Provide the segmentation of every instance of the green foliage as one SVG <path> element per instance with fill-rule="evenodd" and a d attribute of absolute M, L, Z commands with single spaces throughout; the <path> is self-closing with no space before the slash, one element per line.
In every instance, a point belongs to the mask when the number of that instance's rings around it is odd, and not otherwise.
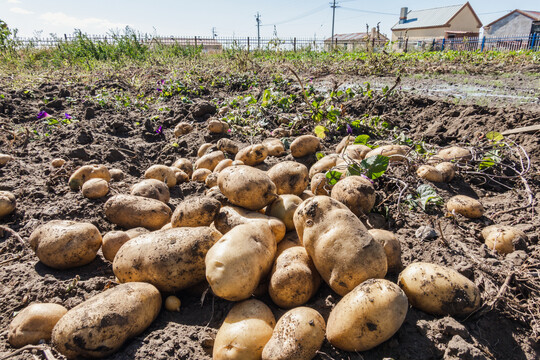
<path fill-rule="evenodd" d="M 427 184 L 421 184 L 416 190 L 416 195 L 409 194 L 404 201 L 409 205 L 410 209 L 412 209 L 420 207 L 424 212 L 431 206 L 439 206 L 444 204 L 444 200 L 437 194 L 434 188 Z"/>
<path fill-rule="evenodd" d="M 360 135 L 355 138 L 354 143 L 355 144 L 368 145 L 368 142 L 371 136 L 363 134 L 365 135 Z"/>
<path fill-rule="evenodd" d="M 364 172 L 367 177 L 371 179 L 376 179 L 383 175 L 386 171 L 388 167 L 389 163 L 389 158 L 385 156 L 379 155 L 375 155 L 361 161 L 360 165 Z"/>
<path fill-rule="evenodd" d="M 328 184 L 332 186 L 336 184 L 340 179 L 343 173 L 335 170 L 329 170 L 331 171 L 327 171 L 325 176 L 328 180 Z"/>

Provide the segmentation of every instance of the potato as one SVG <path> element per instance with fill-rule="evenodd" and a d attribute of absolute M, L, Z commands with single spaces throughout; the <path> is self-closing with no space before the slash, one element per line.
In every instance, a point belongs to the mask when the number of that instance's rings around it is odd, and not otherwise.
<path fill-rule="evenodd" d="M 421 262 L 417 262 L 409 265 L 401 272 L 398 278 L 398 284 L 403 290 L 407 296 L 411 305 L 427 313 L 438 315 L 465 316 L 476 310 L 481 305 L 481 298 L 479 289 L 473 282 L 453 269 L 435 264 Z"/>
<path fill-rule="evenodd" d="M 235 159 L 242 161 L 245 165 L 254 166 L 260 164 L 264 162 L 268 155 L 268 151 L 264 145 L 260 144 L 255 144 L 242 149 L 236 154 Z"/>
<path fill-rule="evenodd" d="M 304 201 L 300 197 L 290 194 L 284 194 L 279 196 L 276 200 L 266 207 L 265 214 L 279 219 L 285 224 L 287 231 L 291 231 L 295 230 L 293 219 L 294 213 L 299 204 L 300 204 Z"/>
<path fill-rule="evenodd" d="M 111 176 L 111 180 L 116 181 L 120 181 L 124 179 L 125 175 L 123 171 L 120 169 L 114 168 L 109 171 Z"/>
<path fill-rule="evenodd" d="M 312 135 L 303 135 L 298 137 L 291 143 L 290 147 L 291 153 L 293 157 L 298 158 L 313 154 L 320 148 L 320 139 Z"/>
<path fill-rule="evenodd" d="M 277 194 L 289 194 L 300 195 L 307 187 L 309 183 L 308 169 L 305 165 L 292 161 L 284 161 L 273 166 L 267 173 L 270 178 L 277 188 Z"/>
<path fill-rule="evenodd" d="M 458 146 L 453 146 L 448 148 L 440 150 L 436 157 L 437 158 L 447 161 L 451 161 L 455 160 L 462 161 L 467 161 L 472 159 L 472 155 L 469 150 Z"/>
<path fill-rule="evenodd" d="M 515 248 L 522 249 L 526 248 L 527 238 L 526 234 L 522 231 L 512 226 L 498 225 L 492 225 L 482 229 L 481 235 L 488 247 L 489 248 L 503 254 L 507 254 L 517 250 Z"/>
<path fill-rule="evenodd" d="M 317 173 L 312 177 L 311 182 L 311 192 L 315 195 L 321 195 L 330 196 L 333 185 L 330 185 L 327 178 L 325 173 Z"/>
<path fill-rule="evenodd" d="M 13 160 L 13 157 L 11 155 L 5 154 L 0 154 L 0 166 L 4 166 L 5 165 L 9 162 Z"/>
<path fill-rule="evenodd" d="M 448 200 L 446 206 L 449 213 L 454 214 L 456 213 L 464 216 L 468 218 L 478 218 L 482 217 L 485 211 L 481 203 L 477 200 L 467 196 L 463 195 L 456 195 Z"/>
<path fill-rule="evenodd" d="M 262 279 L 270 272 L 276 251 L 276 239 L 267 223 L 259 221 L 239 225 L 230 230 L 227 234 L 223 235 L 209 251 L 206 256 L 206 278 L 215 295 L 230 301 L 239 301 L 249 298 L 253 293 Z"/>
<path fill-rule="evenodd" d="M 195 163 L 195 169 L 207 169 L 211 171 L 213 171 L 217 164 L 221 161 L 225 159 L 223 152 L 219 151 L 215 151 L 206 154 L 199 158 Z"/>
<path fill-rule="evenodd" d="M 217 184 L 218 174 L 213 172 L 206 177 L 205 181 L 205 185 L 209 188 L 211 188 L 218 185 Z"/>
<path fill-rule="evenodd" d="M 303 247 L 303 245 L 300 241 L 298 235 L 295 230 L 290 232 L 286 233 L 283 239 L 277 245 L 276 258 L 285 250 L 291 247 L 295 246 L 299 246 Z"/>
<path fill-rule="evenodd" d="M 179 298 L 173 295 L 169 296 L 168 296 L 165 301 L 165 307 L 167 311 L 175 312 L 179 312 L 180 310 L 181 302 Z"/>
<path fill-rule="evenodd" d="M 227 198 L 220 191 L 218 186 L 215 186 L 205 191 L 205 196 L 216 199 L 217 200 L 224 206 L 230 205 Z"/>
<path fill-rule="evenodd" d="M 171 219 L 172 227 L 189 227 L 208 226 L 213 222 L 221 207 L 221 203 L 217 200 L 209 197 L 191 197 L 193 198 L 186 199 L 179 203 L 174 212 Z"/>
<path fill-rule="evenodd" d="M 68 181 L 69 187 L 73 190 L 77 190 L 88 180 L 92 178 L 99 178 L 103 179 L 108 182 L 112 179 L 108 169 L 103 165 L 85 165 L 76 170 L 71 176 Z"/>
<path fill-rule="evenodd" d="M 108 182 L 102 179 L 98 178 L 93 178 L 85 182 L 82 186 L 82 193 L 84 197 L 91 199 L 97 199 L 106 196 L 109 191 L 109 187 Z"/>
<path fill-rule="evenodd" d="M 176 180 L 176 184 L 179 185 L 183 183 L 189 182 L 189 178 L 190 179 L 187 173 L 173 166 L 171 166 L 171 170 L 172 169 Z"/>
<path fill-rule="evenodd" d="M 138 227 L 143 227 L 152 230 L 157 230 L 170 221 L 172 211 L 167 205 L 160 201 L 139 196 L 119 194 L 112 197 L 106 202 L 104 207 L 106 216 L 109 221 L 115 224 L 128 229 Z"/>
<path fill-rule="evenodd" d="M 214 173 L 218 173 L 222 171 L 224 169 L 233 165 L 233 160 L 231 159 L 224 159 L 218 163 L 214 169 Z"/>
<path fill-rule="evenodd" d="M 339 159 L 339 155 L 335 154 L 331 154 L 325 156 L 319 160 L 312 166 L 311 167 L 309 171 L 309 178 L 313 178 L 313 176 L 319 173 L 324 173 L 329 170 L 336 166 L 337 160 Z"/>
<path fill-rule="evenodd" d="M 442 173 L 433 166 L 431 165 L 423 165 L 418 168 L 416 172 L 418 176 L 419 177 L 428 181 L 433 182 L 439 183 L 444 181 L 444 179 Z"/>
<path fill-rule="evenodd" d="M 59 168 L 63 166 L 67 162 L 63 159 L 59 158 L 56 158 L 51 161 L 51 166 L 54 168 Z"/>
<path fill-rule="evenodd" d="M 103 236 L 102 243 L 102 249 L 103 255 L 105 259 L 111 262 L 113 261 L 116 254 L 120 248 L 125 243 L 130 240 L 130 236 L 126 232 L 122 231 L 110 231 Z"/>
<path fill-rule="evenodd" d="M 161 230 L 138 236 L 125 243 L 118 251 L 113 262 L 113 271 L 120 282 L 149 282 L 164 292 L 175 292 L 197 284 L 205 279 L 205 257 L 208 251 L 220 237 L 221 233 L 208 227 L 187 227 Z"/>
<path fill-rule="evenodd" d="M 398 331 L 405 319 L 408 308 L 407 296 L 396 284 L 384 279 L 369 279 L 356 287 L 349 293 L 342 298 L 332 310 L 328 319 L 326 334 L 329 342 L 334 346 L 342 350 L 359 352 L 371 349 L 387 340 Z"/>
<path fill-rule="evenodd" d="M 211 174 L 212 174 L 212 171 L 208 169 L 202 168 L 194 171 L 192 177 L 192 181 L 199 182 L 205 182 L 207 177 Z"/>
<path fill-rule="evenodd" d="M 186 122 L 181 122 L 177 124 L 174 129 L 174 133 L 175 137 L 179 137 L 183 135 L 187 134 L 193 131 L 193 125 L 190 124 Z"/>
<path fill-rule="evenodd" d="M 235 142 L 231 140 L 226 138 L 222 138 L 217 142 L 217 146 L 218 150 L 222 151 L 222 152 L 230 154 L 235 155 L 238 153 L 238 146 Z"/>
<path fill-rule="evenodd" d="M 276 242 L 280 242 L 284 238 L 286 231 L 286 226 L 281 220 L 256 212 L 249 211 L 243 208 L 234 206 L 223 206 L 217 215 L 214 220 L 214 224 L 217 230 L 224 234 L 228 233 L 233 228 L 239 225 L 255 221 L 261 221 L 270 226 L 272 232 L 276 238 Z"/>
<path fill-rule="evenodd" d="M 162 181 L 154 179 L 146 179 L 132 186 L 130 194 L 136 196 L 159 200 L 165 204 L 169 202 L 170 198 L 170 193 L 169 189 L 166 184 Z"/>
<path fill-rule="evenodd" d="M 373 238 L 377 241 L 383 246 L 387 258 L 388 272 L 393 273 L 401 271 L 403 267 L 401 259 L 401 246 L 399 241 L 395 235 L 391 232 L 386 230 L 378 229 L 371 229 L 367 231 L 373 236 Z"/>
<path fill-rule="evenodd" d="M 390 162 L 397 161 L 403 161 L 407 153 L 410 149 L 409 147 L 402 145 L 384 145 L 370 151 L 370 152 L 364 155 L 366 159 L 372 156 L 380 155 L 388 157 Z"/>
<path fill-rule="evenodd" d="M 215 120 L 212 120 L 208 121 L 208 129 L 210 133 L 217 134 L 221 134 L 225 133 L 229 130 L 229 126 L 227 122 L 222 121 L 214 119 Z"/>
<path fill-rule="evenodd" d="M 316 195 L 310 190 L 304 190 L 300 196 L 300 197 L 302 200 L 306 200 L 311 197 L 313 197 Z"/>
<path fill-rule="evenodd" d="M 271 310 L 262 302 L 258 300 L 253 299 L 244 301 L 233 306 L 218 331 L 215 339 L 212 356 L 213 360 L 230 360 L 234 359 L 251 360 L 259 360 L 265 345 L 271 337 L 273 329 L 275 325 L 275 319 Z"/>
<path fill-rule="evenodd" d="M 103 357 L 112 354 L 120 349 L 125 341 L 141 333 L 152 323 L 159 313 L 162 301 L 159 291 L 152 284 L 142 283 L 130 283 L 119 285 L 94 296 L 68 311 L 57 323 L 52 332 L 52 343 L 57 350 L 69 359 L 78 359 L 84 357 Z"/>
<path fill-rule="evenodd" d="M 125 231 L 126 234 L 132 239 L 140 235 L 146 234 L 151 232 L 149 230 L 143 227 L 134 227 L 136 228 L 132 228 Z"/>
<path fill-rule="evenodd" d="M 340 295 L 344 295 L 351 291 L 357 285 L 370 278 L 377 278 L 384 277 L 387 271 L 387 264 L 386 255 L 383 248 L 369 233 L 358 217 L 344 205 L 336 200 L 326 196 L 316 196 L 303 202 L 297 209 L 294 216 L 294 223 L 299 237 L 315 265 L 322 278 L 329 284 L 332 289 Z"/>
<path fill-rule="evenodd" d="M 359 144 L 354 145 L 353 143 L 353 145 L 349 145 L 344 151 L 342 155 L 345 155 L 352 159 L 357 160 L 363 160 L 366 156 L 372 149 L 365 145 Z"/>
<path fill-rule="evenodd" d="M 16 198 L 14 194 L 8 191 L 0 191 L 0 218 L 10 214 L 15 210 L 16 206 Z"/>
<path fill-rule="evenodd" d="M 312 296 L 317 292 L 320 284 L 320 276 L 304 247 L 300 246 L 292 246 L 285 249 L 277 256 L 272 269 L 268 289 L 269 294 L 275 304 L 282 308 L 293 308 L 307 303 Z"/>
<path fill-rule="evenodd" d="M 453 163 L 447 162 L 443 162 L 436 165 L 435 168 L 442 174 L 443 178 L 443 182 L 450 182 L 455 176 L 455 167 Z"/>
<path fill-rule="evenodd" d="M 263 349 L 262 360 L 287 360 L 291 359 L 302 360 L 310 360 L 316 356 L 323 343 L 325 337 L 326 325 L 324 320 L 320 313 L 313 309 L 306 307 L 298 307 L 287 312 L 279 319 L 273 331 L 272 336 Z"/>
<path fill-rule="evenodd" d="M 67 269 L 85 265 L 93 261 L 102 243 L 102 238 L 98 230 L 94 225 L 87 223 L 63 220 L 53 220 L 36 228 L 29 237 L 29 242 L 31 247 L 40 261 L 51 268 L 60 269 Z"/>
<path fill-rule="evenodd" d="M 221 191 L 229 200 L 232 204 L 243 207 L 250 210 L 260 210 L 277 198 L 276 187 L 268 175 L 264 171 L 245 165 L 238 165 L 240 166 L 229 167 L 220 172 L 218 176 L 218 185 Z"/>
<path fill-rule="evenodd" d="M 336 183 L 332 188 L 331 193 L 331 197 L 339 201 L 345 205 L 356 215 L 360 217 L 364 214 L 368 214 L 374 206 L 376 198 L 375 194 L 375 190 L 370 180 L 361 176 L 348 176 Z"/>
<path fill-rule="evenodd" d="M 164 182 L 170 189 L 176 185 L 176 177 L 172 168 L 164 165 L 153 165 L 145 171 L 144 176 L 147 179 L 155 179 Z"/>
<path fill-rule="evenodd" d="M 8 342 L 14 347 L 19 348 L 29 344 L 37 344 L 42 340 L 49 341 L 51 338 L 51 334 L 54 327 L 60 319 L 68 310 L 64 307 L 60 305 L 52 303 L 33 303 L 28 306 L 18 313 L 16 317 L 9 324 L 7 336 Z"/>
<path fill-rule="evenodd" d="M 174 162 L 172 166 L 179 169 L 183 171 L 190 177 L 192 176 L 193 172 L 193 166 L 190 160 L 184 158 L 180 158 Z"/>
<path fill-rule="evenodd" d="M 203 143 L 199 148 L 197 153 L 197 157 L 199 158 L 212 151 L 214 150 L 212 149 L 216 149 L 215 145 L 210 143 Z"/>
<path fill-rule="evenodd" d="M 282 156 L 286 154 L 285 148 L 283 144 L 279 139 L 273 138 L 267 138 L 261 143 L 267 148 L 268 152 L 268 155 L 278 157 Z"/>
<path fill-rule="evenodd" d="M 348 135 L 344 137 L 338 144 L 335 149 L 335 153 L 337 154 L 341 154 L 342 151 L 347 147 L 354 144 L 355 138 L 354 136 Z"/>
<path fill-rule="evenodd" d="M 165 230 L 172 229 L 172 224 L 170 223 L 165 224 L 162 228 L 161 226 L 160 230 Z"/>

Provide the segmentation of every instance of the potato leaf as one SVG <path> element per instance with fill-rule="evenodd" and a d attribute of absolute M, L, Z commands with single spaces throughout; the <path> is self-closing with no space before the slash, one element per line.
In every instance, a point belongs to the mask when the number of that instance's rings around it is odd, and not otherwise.
<path fill-rule="evenodd" d="M 333 170 L 331 171 L 326 172 L 326 177 L 328 180 L 328 184 L 332 186 L 336 184 L 340 179 L 342 175 L 342 173 L 338 171 Z"/>
<path fill-rule="evenodd" d="M 317 152 L 316 155 L 317 161 L 322 159 L 325 155 L 325 154 L 321 152 Z"/>
<path fill-rule="evenodd" d="M 417 189 L 418 198 L 417 202 L 420 207 L 425 211 L 428 205 L 442 205 L 444 202 L 442 198 L 437 194 L 434 188 L 427 184 L 421 184 Z"/>
<path fill-rule="evenodd" d="M 496 143 L 501 141 L 504 140 L 504 136 L 500 133 L 499 132 L 491 131 L 486 134 L 486 138 Z"/>
<path fill-rule="evenodd" d="M 318 138 L 324 139 L 326 137 L 326 133 L 328 130 L 327 128 L 321 125 L 319 125 L 314 128 L 314 132 Z"/>
<path fill-rule="evenodd" d="M 387 169 L 389 162 L 389 158 L 385 156 L 379 155 L 375 155 L 361 161 L 360 165 L 365 171 L 365 175 L 372 180 L 378 178 L 384 174 Z"/>
<path fill-rule="evenodd" d="M 369 142 L 370 136 L 368 135 L 363 134 L 365 135 L 360 135 L 355 138 L 354 144 L 358 144 L 367 145 L 368 140 Z"/>

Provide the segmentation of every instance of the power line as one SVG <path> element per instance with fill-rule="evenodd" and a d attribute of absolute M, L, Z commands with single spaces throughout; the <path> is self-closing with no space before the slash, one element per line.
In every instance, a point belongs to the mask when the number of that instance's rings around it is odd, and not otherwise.
<path fill-rule="evenodd" d="M 266 25 L 261 25 L 264 26 L 271 26 L 284 24 L 290 22 L 304 18 L 326 9 L 326 5 L 323 5 L 304 13 L 294 17 L 287 20 L 277 22 Z"/>
<path fill-rule="evenodd" d="M 487 15 L 500 13 L 509 12 L 512 10 L 503 10 L 501 11 L 492 12 L 484 13 L 479 13 L 476 15 Z"/>
<path fill-rule="evenodd" d="M 364 10 L 352 8 L 344 7 L 341 8 L 344 10 L 346 10 L 359 12 L 372 14 L 387 15 L 395 16 L 399 16 L 399 14 L 391 13 L 380 12 L 376 11 Z"/>

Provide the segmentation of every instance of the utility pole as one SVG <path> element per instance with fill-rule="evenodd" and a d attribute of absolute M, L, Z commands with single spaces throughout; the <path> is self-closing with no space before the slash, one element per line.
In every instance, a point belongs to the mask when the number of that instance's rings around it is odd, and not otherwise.
<path fill-rule="evenodd" d="M 216 28 L 214 27 L 212 27 L 212 36 L 214 39 L 218 36 L 216 32 Z"/>
<path fill-rule="evenodd" d="M 257 35 L 258 33 L 257 40 L 258 38 L 257 45 L 259 50 L 260 48 L 260 32 L 261 18 L 259 13 L 258 11 L 256 16 L 255 16 L 257 24 Z"/>
<path fill-rule="evenodd" d="M 336 4 L 336 0 L 333 0 L 333 3 L 330 3 L 331 8 L 333 9 L 332 24 L 332 29 L 331 44 L 331 48 L 333 51 L 334 45 L 334 32 L 335 14 L 335 9 L 340 6 L 337 6 Z M 336 42 L 337 44 L 337 41 Z"/>

